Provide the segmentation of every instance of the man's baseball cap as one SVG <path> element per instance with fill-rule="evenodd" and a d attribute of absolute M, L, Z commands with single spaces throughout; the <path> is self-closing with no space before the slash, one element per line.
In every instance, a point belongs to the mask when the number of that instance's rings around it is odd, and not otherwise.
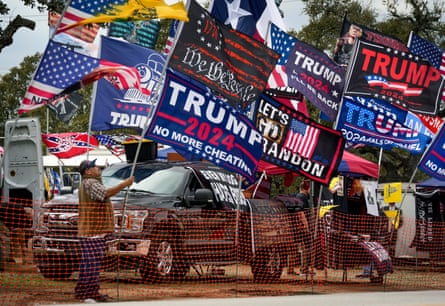
<path fill-rule="evenodd" d="M 84 175 L 85 171 L 90 168 L 92 168 L 96 166 L 96 159 L 92 160 L 86 160 L 82 161 L 79 167 L 79 171 L 81 175 Z"/>

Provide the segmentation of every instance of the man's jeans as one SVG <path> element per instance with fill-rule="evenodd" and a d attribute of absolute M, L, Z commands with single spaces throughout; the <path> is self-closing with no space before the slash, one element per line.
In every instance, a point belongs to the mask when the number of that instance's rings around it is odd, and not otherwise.
<path fill-rule="evenodd" d="M 105 250 L 105 238 L 81 238 L 80 241 L 82 255 L 79 268 L 79 276 L 77 284 L 75 288 L 75 294 L 76 298 L 82 299 L 93 298 L 99 294 L 100 283 L 99 285 L 99 277 Z"/>

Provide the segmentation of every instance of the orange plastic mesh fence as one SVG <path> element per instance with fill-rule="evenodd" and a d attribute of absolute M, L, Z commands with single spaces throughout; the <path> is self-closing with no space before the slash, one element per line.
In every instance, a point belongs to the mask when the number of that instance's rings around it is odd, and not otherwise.
<path fill-rule="evenodd" d="M 111 296 L 116 301 L 163 299 L 186 297 L 239 297 L 265 295 L 290 295 L 300 292 L 379 291 L 445 289 L 444 223 L 433 223 L 416 225 L 416 219 L 403 216 L 397 230 L 386 216 L 350 215 L 331 210 L 321 217 L 317 209 L 294 213 L 283 213 L 279 211 L 243 212 L 199 208 L 184 210 L 152 210 L 148 212 L 130 206 L 114 212 L 115 232 L 95 238 L 105 241 L 103 260 L 100 260 L 100 243 L 80 243 L 77 228 L 79 220 L 76 206 L 64 203 L 47 210 L 41 202 L 34 205 L 28 201 L 10 201 L 2 206 L 0 229 L 1 246 L 0 257 L 0 305 L 26 305 L 60 303 L 75 303 L 85 296 L 75 294 L 80 286 L 85 294 L 97 292 L 99 285 L 101 293 Z M 84 268 L 86 281 L 79 285 L 79 265 L 82 255 L 82 244 L 84 256 L 89 256 L 90 260 Z M 99 282 L 94 279 L 94 269 L 98 269 Z M 100 215 L 95 225 L 104 225 Z"/>

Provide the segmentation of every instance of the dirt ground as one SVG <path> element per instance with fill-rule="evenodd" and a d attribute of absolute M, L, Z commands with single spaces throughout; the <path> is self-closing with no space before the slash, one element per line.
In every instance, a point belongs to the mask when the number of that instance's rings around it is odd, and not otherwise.
<path fill-rule="evenodd" d="M 137 272 L 101 273 L 101 291 L 113 297 L 113 301 L 134 301 L 168 299 L 197 298 L 225 298 L 263 296 L 283 296 L 307 294 L 318 294 L 346 292 L 394 291 L 436 289 L 444 289 L 445 279 L 445 273 L 441 272 L 423 271 L 397 270 L 392 274 L 388 274 L 383 283 L 371 283 L 369 279 L 359 279 L 354 276 L 361 273 L 360 269 L 344 271 L 330 270 L 317 271 L 313 279 L 311 277 L 288 275 L 285 270 L 280 280 L 273 283 L 259 283 L 253 281 L 249 266 L 230 266 L 223 269 L 225 275 L 215 275 L 203 269 L 199 275 L 192 269 L 184 281 L 160 284 L 148 284 L 143 282 Z M 78 303 L 74 298 L 73 293 L 77 277 L 76 272 L 69 280 L 59 281 L 53 281 L 44 279 L 34 266 L 13 265 L 0 275 L 0 305 L 42 305 Z"/>

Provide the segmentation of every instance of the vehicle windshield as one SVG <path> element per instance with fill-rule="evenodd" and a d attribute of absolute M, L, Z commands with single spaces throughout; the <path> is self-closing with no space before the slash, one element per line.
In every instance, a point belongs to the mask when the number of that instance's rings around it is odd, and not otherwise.
<path fill-rule="evenodd" d="M 105 168 L 102 173 L 102 180 L 103 184 L 107 187 L 111 187 L 118 184 L 130 176 L 132 168 L 132 164 L 128 164 L 122 166 L 118 165 Z M 149 166 L 136 166 L 134 170 L 135 183 L 139 182 L 149 176 L 158 169 L 162 169 L 166 167 L 166 165 L 158 164 L 153 164 Z M 127 191 L 125 189 L 119 193 Z"/>
<path fill-rule="evenodd" d="M 156 171 L 151 175 L 147 177 L 139 182 L 134 184 L 130 187 L 130 191 L 135 191 L 148 192 L 153 194 L 172 195 L 181 195 L 183 191 L 186 182 L 187 176 L 187 170 L 181 167 L 173 167 Z"/>

